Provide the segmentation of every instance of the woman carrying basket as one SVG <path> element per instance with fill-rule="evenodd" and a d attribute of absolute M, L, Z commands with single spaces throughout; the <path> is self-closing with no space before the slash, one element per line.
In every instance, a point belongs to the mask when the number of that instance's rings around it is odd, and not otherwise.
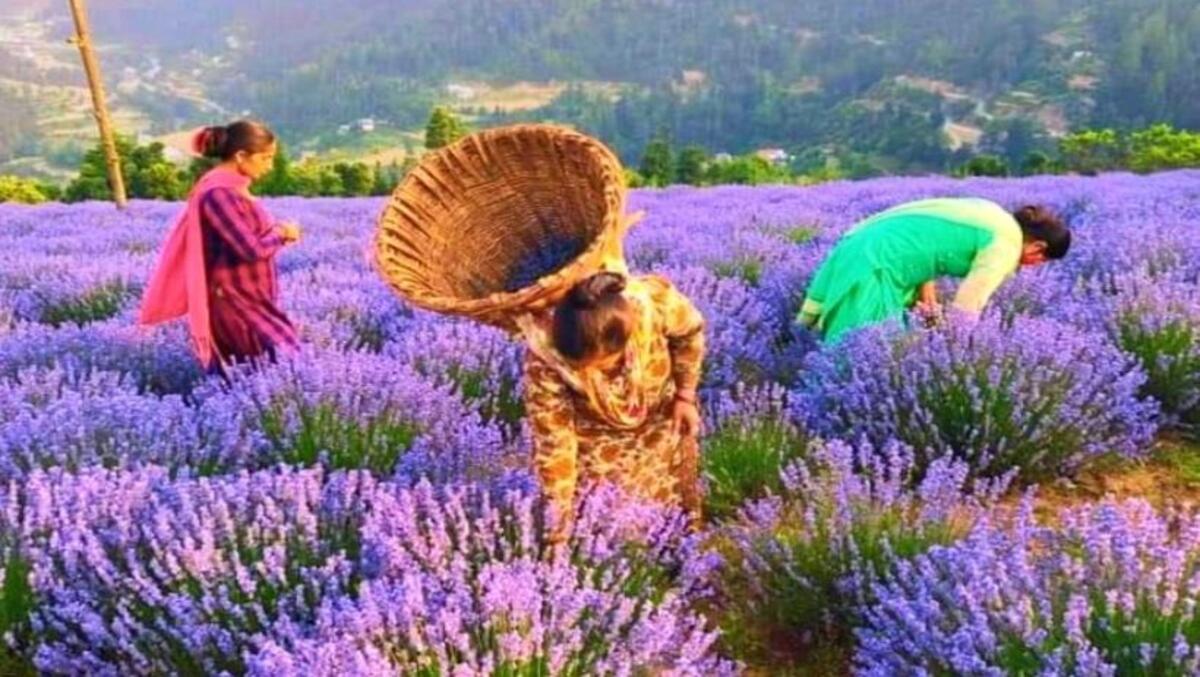
<path fill-rule="evenodd" d="M 207 372 L 225 375 L 228 364 L 273 359 L 277 352 L 297 347 L 296 329 L 278 305 L 275 257 L 284 246 L 300 239 L 300 229 L 296 224 L 276 222 L 249 192 L 250 184 L 271 170 L 276 150 L 275 135 L 266 127 L 252 121 L 239 121 L 227 126 L 209 127 L 197 133 L 192 146 L 202 156 L 219 159 L 220 163 L 201 178 L 189 196 L 187 206 L 169 236 L 144 297 L 139 320 L 140 324 L 156 324 L 187 315 L 195 353 Z"/>
<path fill-rule="evenodd" d="M 617 157 L 598 141 L 570 129 L 549 125 L 520 125 L 482 131 L 428 155 L 406 176 L 381 216 L 375 246 L 378 268 L 395 290 L 416 307 L 464 316 L 514 332 L 525 344 L 524 398 L 533 434 L 532 465 L 558 518 L 552 537 L 560 541 L 569 531 L 579 485 L 608 480 L 642 497 L 684 506 L 694 518 L 699 516 L 697 390 L 704 351 L 704 320 L 693 304 L 661 276 L 629 276 L 621 248 L 623 235 L 637 218 L 625 216 L 624 172 Z"/>
<path fill-rule="evenodd" d="M 524 316 L 518 322 L 528 348 L 524 368 L 524 399 L 534 435 L 534 465 L 547 499 L 562 519 L 557 534 L 565 534 L 579 483 L 611 481 L 634 494 L 657 501 L 682 505 L 696 521 L 701 514 L 698 481 L 698 437 L 700 426 L 697 391 L 705 348 L 703 315 L 666 278 L 653 275 L 633 277 L 613 272 L 601 272 L 578 283 L 550 314 Z"/>

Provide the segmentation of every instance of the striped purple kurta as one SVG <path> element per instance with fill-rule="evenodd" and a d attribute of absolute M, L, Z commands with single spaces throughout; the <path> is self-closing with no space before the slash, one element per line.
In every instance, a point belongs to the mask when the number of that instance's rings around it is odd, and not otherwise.
<path fill-rule="evenodd" d="M 278 351 L 294 349 L 298 344 L 295 328 L 278 305 L 278 289 L 275 256 L 284 244 L 272 220 L 261 207 L 248 197 L 232 189 L 216 188 L 204 195 L 200 204 L 201 229 L 203 234 L 206 271 L 209 289 L 210 316 L 215 345 L 219 355 L 218 363 L 211 366 L 213 371 L 221 371 L 221 362 L 253 362 L 262 358 L 273 359 Z"/>

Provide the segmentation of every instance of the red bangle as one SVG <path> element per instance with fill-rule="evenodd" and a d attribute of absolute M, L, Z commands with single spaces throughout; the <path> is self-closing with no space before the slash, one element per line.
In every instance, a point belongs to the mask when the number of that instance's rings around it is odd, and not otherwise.
<path fill-rule="evenodd" d="M 680 390 L 675 393 L 675 400 L 684 402 L 692 404 L 696 404 L 696 396 L 694 392 L 687 396 L 684 396 Z"/>

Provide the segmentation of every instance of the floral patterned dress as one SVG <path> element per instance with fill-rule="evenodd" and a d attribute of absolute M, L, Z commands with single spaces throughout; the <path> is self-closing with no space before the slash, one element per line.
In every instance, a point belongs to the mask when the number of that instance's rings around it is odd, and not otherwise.
<path fill-rule="evenodd" d="M 653 275 L 631 278 L 623 293 L 634 305 L 640 318 L 627 346 L 624 362 L 618 374 L 608 374 L 571 368 L 552 347 L 548 318 L 524 318 L 520 324 L 528 347 L 524 368 L 525 402 L 534 437 L 533 462 L 547 498 L 563 515 L 569 515 L 580 483 L 610 481 L 639 496 L 684 507 L 695 519 L 699 519 L 698 442 L 694 436 L 682 437 L 673 430 L 672 409 L 677 390 L 696 391 L 705 350 L 704 319 L 696 307 L 665 278 Z"/>

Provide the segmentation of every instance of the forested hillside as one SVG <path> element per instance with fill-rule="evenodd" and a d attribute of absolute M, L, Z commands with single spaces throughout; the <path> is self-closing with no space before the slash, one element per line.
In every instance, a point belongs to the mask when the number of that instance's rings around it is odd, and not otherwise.
<path fill-rule="evenodd" d="M 448 82 L 460 79 L 607 82 L 622 88 L 617 96 L 570 88 L 548 107 L 522 116 L 573 122 L 602 135 L 628 157 L 657 135 L 735 153 L 769 144 L 792 148 L 826 147 L 850 156 L 872 156 L 895 168 L 944 166 L 953 147 L 980 141 L 1002 155 L 1014 151 L 1006 145 L 1038 146 L 1046 135 L 1085 125 L 1139 126 L 1158 121 L 1200 128 L 1200 0 L 863 0 L 852 3 L 799 0 L 363 0 L 333 11 L 325 0 L 207 0 L 202 11 L 186 0 L 113 0 L 93 5 L 97 30 L 113 40 L 144 45 L 166 61 L 195 65 L 198 54 L 221 57 L 199 70 L 209 94 L 233 110 L 247 109 L 270 120 L 295 139 L 318 134 L 358 117 L 375 116 L 409 128 L 421 124 Z"/>

